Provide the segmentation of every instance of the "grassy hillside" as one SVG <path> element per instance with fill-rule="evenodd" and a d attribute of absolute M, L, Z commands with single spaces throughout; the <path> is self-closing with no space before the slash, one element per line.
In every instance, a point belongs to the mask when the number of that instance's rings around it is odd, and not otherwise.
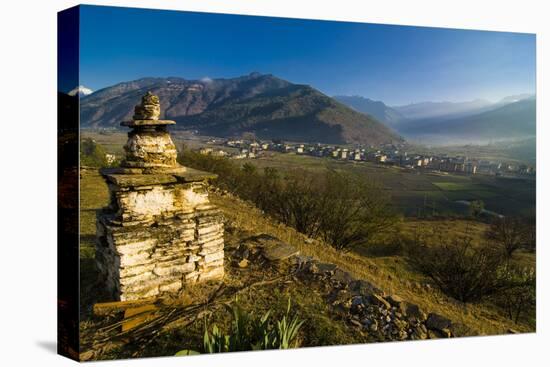
<path fill-rule="evenodd" d="M 396 294 L 430 312 L 436 312 L 464 325 L 468 335 L 502 334 L 511 328 L 521 331 L 533 331 L 535 326 L 525 323 L 515 324 L 489 303 L 473 304 L 462 304 L 436 290 L 426 278 L 411 268 L 399 247 L 392 243 L 395 234 L 390 234 L 375 243 L 352 252 L 337 251 L 322 242 L 309 240 L 295 230 L 273 220 L 249 204 L 231 196 L 211 194 L 211 200 L 222 209 L 231 230 L 226 233 L 226 250 L 228 254 L 244 239 L 256 234 L 267 234 L 277 237 L 299 249 L 302 254 L 312 256 L 322 261 L 333 263 L 357 277 L 368 280 L 389 294 Z M 356 343 L 370 341 L 366 336 L 351 328 L 329 308 L 322 295 L 296 282 L 285 281 L 258 289 L 251 293 L 244 293 L 239 296 L 245 308 L 261 312 L 275 305 L 283 307 L 290 295 L 300 315 L 309 321 L 301 336 L 303 346 Z M 81 257 L 83 306 L 81 328 L 86 336 L 93 322 L 89 318 L 89 308 L 93 302 L 102 301 L 94 282 L 95 276 L 93 264 L 95 228 L 95 211 L 108 203 L 107 187 L 101 177 L 94 171 L 83 175 L 81 183 Z M 406 237 L 419 232 L 433 232 L 456 236 L 464 234 L 479 238 L 485 229 L 484 224 L 461 220 L 441 220 L 437 221 L 407 221 L 402 223 L 398 235 Z M 184 329 L 169 330 L 139 355 L 154 355 L 169 354 L 178 350 L 187 339 L 199 344 L 203 324 L 199 322 Z M 244 277 L 265 276 L 264 269 L 258 269 L 258 275 L 253 271 L 245 273 L 228 266 L 226 281 L 236 286 L 244 281 Z M 131 356 L 138 346 L 119 349 L 113 345 L 113 351 L 104 356 Z M 534 254 L 518 253 L 514 259 L 531 264 L 534 262 Z M 221 313 L 216 322 L 225 322 Z"/>

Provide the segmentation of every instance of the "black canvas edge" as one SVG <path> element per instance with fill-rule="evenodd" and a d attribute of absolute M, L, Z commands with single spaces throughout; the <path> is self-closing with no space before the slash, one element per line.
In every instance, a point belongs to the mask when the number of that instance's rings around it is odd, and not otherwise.
<path fill-rule="evenodd" d="M 57 23 L 58 27 L 57 40 L 58 45 L 57 78 L 58 83 L 57 98 L 57 128 L 58 132 L 57 171 L 58 192 L 57 223 L 57 353 L 76 361 L 80 361 L 79 334 L 79 203 L 79 96 L 69 96 L 69 91 L 79 85 L 79 36 L 80 7 L 76 6 L 57 13 Z"/>

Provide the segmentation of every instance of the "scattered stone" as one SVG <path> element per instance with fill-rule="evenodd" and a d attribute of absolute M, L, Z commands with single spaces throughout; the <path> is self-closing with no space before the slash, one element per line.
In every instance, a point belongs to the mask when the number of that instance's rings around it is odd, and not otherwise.
<path fill-rule="evenodd" d="M 328 263 L 319 263 L 321 262 L 314 264 L 315 266 L 310 269 L 311 272 L 315 274 L 319 274 L 332 275 L 337 268 L 338 267 L 334 264 Z"/>
<path fill-rule="evenodd" d="M 375 320 L 373 320 L 369 327 L 369 330 L 373 332 L 376 332 L 378 329 L 378 322 Z"/>
<path fill-rule="evenodd" d="M 391 295 L 386 298 L 389 302 L 392 305 L 396 307 L 397 307 L 402 303 L 405 301 L 399 296 L 397 295 Z"/>
<path fill-rule="evenodd" d="M 359 296 L 354 296 L 352 299 L 351 303 L 352 307 L 362 305 L 364 305 L 363 297 Z"/>
<path fill-rule="evenodd" d="M 431 330 L 436 330 L 441 331 L 449 328 L 451 324 L 451 320 L 448 319 L 440 315 L 434 313 L 430 313 L 425 323 L 427 328 Z"/>
<path fill-rule="evenodd" d="M 241 268 L 247 268 L 249 264 L 249 260 L 248 259 L 244 259 L 242 260 L 238 263 L 238 266 Z"/>
<path fill-rule="evenodd" d="M 267 260 L 272 261 L 281 261 L 287 259 L 291 257 L 299 254 L 299 251 L 292 246 L 281 242 L 278 244 L 263 248 L 263 254 Z"/>
<path fill-rule="evenodd" d="M 361 295 L 369 295 L 375 293 L 380 294 L 381 292 L 379 289 L 374 286 L 369 282 L 361 279 L 357 280 L 354 280 L 349 283 L 349 287 L 352 291 L 357 293 Z"/>
<path fill-rule="evenodd" d="M 386 310 L 391 308 L 391 306 L 389 302 L 387 301 L 381 296 L 377 294 L 372 294 L 370 298 L 373 303 L 380 306 L 385 308 Z"/>
<path fill-rule="evenodd" d="M 350 273 L 337 268 L 332 276 L 332 280 L 335 281 L 348 285 L 353 279 L 352 275 Z"/>
<path fill-rule="evenodd" d="M 422 330 L 422 328 L 418 327 L 414 329 L 414 330 L 410 335 L 411 339 L 414 340 L 424 340 L 428 338 L 428 333 Z"/>
<path fill-rule="evenodd" d="M 313 260 L 314 259 L 310 256 L 300 255 L 295 255 L 294 258 L 295 264 L 298 269 L 302 269 L 302 270 L 306 269 L 306 271 L 311 264 Z"/>
<path fill-rule="evenodd" d="M 450 331 L 447 329 L 439 330 L 433 329 L 429 329 L 427 334 L 430 339 L 439 339 L 450 338 L 451 336 Z"/>
<path fill-rule="evenodd" d="M 420 309 L 417 305 L 408 303 L 406 305 L 405 315 L 410 319 L 414 319 L 416 321 L 422 322 L 426 320 L 426 314 L 422 311 Z"/>

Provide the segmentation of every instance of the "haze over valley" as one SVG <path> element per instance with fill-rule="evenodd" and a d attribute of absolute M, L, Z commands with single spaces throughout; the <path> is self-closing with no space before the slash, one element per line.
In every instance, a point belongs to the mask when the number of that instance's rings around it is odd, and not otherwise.
<path fill-rule="evenodd" d="M 496 102 L 479 99 L 463 102 L 428 102 L 416 103 L 403 106 L 389 106 L 380 101 L 375 101 L 359 96 L 335 96 L 336 99 L 360 112 L 373 116 L 394 129 L 408 140 L 431 145 L 486 144 L 507 141 L 522 141 L 531 139 L 535 136 L 536 128 L 536 96 L 529 94 L 522 94 L 503 98 Z"/>

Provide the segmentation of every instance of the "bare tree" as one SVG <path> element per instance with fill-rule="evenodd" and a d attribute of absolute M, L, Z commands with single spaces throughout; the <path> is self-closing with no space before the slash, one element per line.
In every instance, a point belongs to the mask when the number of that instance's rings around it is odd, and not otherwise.
<path fill-rule="evenodd" d="M 534 230 L 534 226 L 519 218 L 513 217 L 503 217 L 492 222 L 490 227 L 486 234 L 487 239 L 503 251 L 507 258 L 511 258 L 514 252 L 523 247 L 529 247 L 531 243 L 535 241 Z"/>
<path fill-rule="evenodd" d="M 427 276 L 445 293 L 454 298 L 463 302 L 475 302 L 501 292 L 510 286 L 508 275 L 505 269 L 506 264 L 503 257 L 490 246 L 473 246 L 471 238 L 464 237 L 451 240 L 445 239 L 438 245 L 429 246 L 418 239 L 408 245 L 408 256 L 410 261 L 418 270 Z"/>

